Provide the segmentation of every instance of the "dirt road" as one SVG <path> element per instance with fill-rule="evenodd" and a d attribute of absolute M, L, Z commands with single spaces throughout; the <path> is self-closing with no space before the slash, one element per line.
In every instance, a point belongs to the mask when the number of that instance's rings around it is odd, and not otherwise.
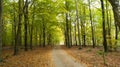
<path fill-rule="evenodd" d="M 62 49 L 61 50 L 60 46 L 54 48 L 52 53 L 53 55 L 53 60 L 55 64 L 55 67 L 85 67 L 85 66 L 81 64 L 76 61 L 74 60 L 76 59 L 74 59 L 69 55 Z"/>

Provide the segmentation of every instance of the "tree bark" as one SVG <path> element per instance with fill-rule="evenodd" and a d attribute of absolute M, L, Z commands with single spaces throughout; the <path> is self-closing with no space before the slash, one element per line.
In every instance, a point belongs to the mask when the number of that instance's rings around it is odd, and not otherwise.
<path fill-rule="evenodd" d="M 78 13 L 79 15 L 78 10 L 78 0 L 75 0 L 76 4 L 76 14 L 77 18 L 76 16 L 77 23 L 78 33 L 78 41 L 80 46 L 79 49 L 82 49 L 81 41 L 80 34 L 80 29 L 79 18 Z"/>
<path fill-rule="evenodd" d="M 115 38 L 116 42 L 115 40 L 115 45 L 117 45 L 118 36 L 119 30 L 117 23 L 115 21 Z"/>
<path fill-rule="evenodd" d="M 35 1 L 33 0 L 33 5 L 32 18 L 32 23 L 30 29 L 31 27 L 30 31 L 31 29 L 30 34 L 30 48 L 32 51 L 33 45 L 33 25 L 35 17 L 35 3 L 34 5 Z"/>
<path fill-rule="evenodd" d="M 14 45 L 16 44 L 16 25 L 17 27 L 16 17 L 15 4 L 13 4 L 14 11 L 13 16 L 14 14 L 13 19 L 13 23 L 12 28 L 13 26 L 12 31 L 13 39 L 12 42 L 13 40 L 12 45 Z M 14 1 L 15 3 L 15 0 Z"/>
<path fill-rule="evenodd" d="M 112 6 L 113 10 L 114 16 L 115 21 L 119 27 L 120 29 L 120 9 L 119 0 L 108 0 Z"/>
<path fill-rule="evenodd" d="M 108 37 L 108 43 L 106 43 L 110 46 L 112 44 L 111 41 L 111 23 L 109 19 L 109 15 L 108 17 L 109 13 L 108 9 L 109 3 L 108 5 L 108 0 L 106 0 L 106 20 L 108 28 L 107 31 L 108 29 L 107 33 L 108 35 L 107 39 Z M 111 16 L 111 13 L 110 14 Z"/>
<path fill-rule="evenodd" d="M 83 30 L 83 42 L 84 48 L 86 45 L 86 30 L 85 26 L 86 22 L 86 8 L 84 4 L 84 17 Z"/>
<path fill-rule="evenodd" d="M 72 39 L 72 23 L 70 14 L 69 13 L 70 19 L 70 45 L 71 47 L 73 42 Z"/>
<path fill-rule="evenodd" d="M 70 48 L 70 44 L 69 33 L 69 24 L 68 17 L 68 13 L 66 13 L 66 31 L 67 43 L 67 47 Z"/>
<path fill-rule="evenodd" d="M 70 32 L 69 27 L 69 23 L 68 16 L 69 18 L 69 13 L 68 12 L 65 14 L 66 18 L 66 35 L 67 39 L 66 37 L 67 41 L 67 47 L 70 48 L 71 47 L 70 44 Z M 69 8 L 68 7 L 69 5 L 67 1 L 65 2 L 66 10 L 70 11 L 68 10 Z"/>
<path fill-rule="evenodd" d="M 18 28 L 16 36 L 16 40 L 15 38 L 16 42 L 14 48 L 14 55 L 17 55 L 18 53 L 18 45 L 22 44 L 21 43 L 21 31 L 22 19 L 22 7 L 21 3 L 22 5 L 22 0 L 19 0 L 18 3 L 19 9 L 18 22 Z"/>
<path fill-rule="evenodd" d="M 74 32 L 75 44 L 77 47 L 77 42 L 76 31 L 77 31 L 76 28 L 76 22 L 73 24 L 75 24 L 74 29 L 75 31 Z"/>
<path fill-rule="evenodd" d="M 42 21 L 43 21 L 42 25 L 43 23 L 43 47 L 45 47 L 46 43 L 46 35 L 45 31 L 46 31 L 44 19 L 43 17 Z"/>
<path fill-rule="evenodd" d="M 91 28 L 92 34 L 92 41 L 93 47 L 94 49 L 96 45 L 95 42 L 94 29 L 92 16 L 91 9 L 91 4 L 90 0 L 88 0 L 89 4 L 90 17 Z"/>
<path fill-rule="evenodd" d="M 28 26 L 27 28 L 28 20 L 28 0 L 26 0 L 25 4 L 24 8 L 25 6 L 24 11 L 24 32 L 25 30 L 24 35 L 24 40 L 25 44 L 24 42 L 25 50 L 26 52 L 28 50 L 27 45 L 28 47 L 27 43 L 28 40 L 27 37 L 28 32 L 27 34 L 28 30 L 27 32 L 28 28 L 27 30 Z"/>
<path fill-rule="evenodd" d="M 108 51 L 107 46 L 106 34 L 105 23 L 105 12 L 104 5 L 104 1 L 102 0 L 100 0 L 101 2 L 102 15 L 102 20 L 103 32 L 103 40 L 104 52 L 107 52 Z"/>

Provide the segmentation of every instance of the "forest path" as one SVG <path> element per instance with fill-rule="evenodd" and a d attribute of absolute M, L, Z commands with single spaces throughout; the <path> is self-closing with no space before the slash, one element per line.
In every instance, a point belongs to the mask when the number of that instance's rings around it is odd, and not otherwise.
<path fill-rule="evenodd" d="M 55 67 L 85 67 L 85 66 L 75 61 L 75 59 L 73 58 L 64 51 L 60 46 L 56 46 L 53 50 L 52 52 L 53 56 L 53 60 L 55 65 Z"/>

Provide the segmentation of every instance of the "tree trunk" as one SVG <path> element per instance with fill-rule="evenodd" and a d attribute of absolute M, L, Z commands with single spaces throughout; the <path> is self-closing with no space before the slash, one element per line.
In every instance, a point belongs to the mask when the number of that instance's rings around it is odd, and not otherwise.
<path fill-rule="evenodd" d="M 70 37 L 69 33 L 70 35 L 69 28 L 69 19 L 68 21 L 69 14 L 68 13 L 64 14 L 66 15 L 66 35 L 67 39 L 66 37 L 67 41 L 67 47 L 70 48 Z M 70 9 L 68 7 L 68 2 L 66 0 L 65 7 L 66 5 L 66 10 Z"/>
<path fill-rule="evenodd" d="M 76 31 L 76 22 L 73 24 L 75 24 L 74 28 L 75 32 L 74 30 L 75 42 L 76 47 L 77 46 L 77 42 Z"/>
<path fill-rule="evenodd" d="M 108 28 L 107 30 L 109 31 L 107 31 L 108 37 L 107 35 L 108 41 L 107 45 L 108 43 L 109 47 L 112 43 L 111 42 L 111 23 L 109 19 L 109 18 L 108 14 L 109 15 L 108 11 L 109 13 L 108 9 L 109 3 L 108 5 L 108 0 L 106 0 L 106 20 Z M 110 14 L 111 16 L 111 13 Z"/>
<path fill-rule="evenodd" d="M 105 13 L 104 4 L 103 0 L 100 0 L 101 2 L 102 16 L 102 20 L 103 32 L 103 41 L 104 51 L 107 52 L 108 51 L 107 46 L 106 35 L 105 22 Z"/>
<path fill-rule="evenodd" d="M 45 31 L 46 31 L 44 19 L 43 17 L 42 21 L 43 19 L 42 23 L 43 21 L 42 25 L 43 23 L 43 47 L 45 47 L 46 43 L 46 35 Z"/>
<path fill-rule="evenodd" d="M 38 44 L 38 29 L 39 28 L 35 27 L 35 39 L 36 47 Z"/>
<path fill-rule="evenodd" d="M 118 36 L 119 30 L 117 23 L 115 21 L 115 38 L 116 42 L 115 40 L 115 45 L 117 45 Z"/>
<path fill-rule="evenodd" d="M 65 42 L 66 48 L 68 43 L 67 38 L 67 32 L 65 27 L 64 32 Z M 66 25 L 65 26 L 66 28 Z"/>
<path fill-rule="evenodd" d="M 25 30 L 24 35 L 24 40 L 25 44 L 24 42 L 25 50 L 26 52 L 28 50 L 27 45 L 27 39 L 28 41 L 27 36 L 27 32 L 28 28 L 27 30 L 28 26 L 27 28 L 28 20 L 28 0 L 26 0 L 25 4 L 24 8 L 25 6 L 24 11 L 24 32 Z"/>
<path fill-rule="evenodd" d="M 78 42 L 80 46 L 79 49 L 82 49 L 81 41 L 80 36 L 80 29 L 79 18 L 78 13 L 79 15 L 78 10 L 78 0 L 75 0 L 76 4 L 76 13 L 77 19 L 76 17 L 77 22 L 78 34 Z"/>
<path fill-rule="evenodd" d="M 119 27 L 120 29 L 120 11 L 119 0 L 108 0 L 112 6 L 113 10 L 114 16 L 115 21 Z"/>
<path fill-rule="evenodd" d="M 35 17 L 35 6 L 34 2 L 36 1 L 33 0 L 33 5 L 32 18 L 32 22 L 31 27 L 30 40 L 30 48 L 32 51 L 33 45 L 33 25 Z"/>
<path fill-rule="evenodd" d="M 3 0 L 0 0 L 0 63 L 2 60 L 2 15 L 3 13 L 2 14 L 3 8 L 2 9 L 3 6 Z"/>
<path fill-rule="evenodd" d="M 12 45 L 15 45 L 16 41 L 16 25 L 17 27 L 16 17 L 15 4 L 13 4 L 13 10 L 14 8 L 13 17 L 12 30 Z M 15 0 L 14 1 L 15 3 Z"/>
<path fill-rule="evenodd" d="M 96 45 L 95 42 L 94 29 L 92 16 L 91 9 L 91 4 L 90 0 L 88 0 L 89 4 L 89 6 L 90 18 L 91 27 L 92 35 L 92 41 L 93 47 L 94 49 Z"/>
<path fill-rule="evenodd" d="M 22 0 L 19 0 L 18 5 L 19 3 L 18 7 L 19 5 L 19 9 L 18 22 L 18 28 L 16 36 L 16 40 L 15 38 L 16 42 L 14 48 L 14 55 L 17 55 L 18 53 L 18 45 L 22 44 L 21 43 L 21 29 L 22 21 L 21 23 L 22 19 L 22 5 L 21 4 Z"/>
<path fill-rule="evenodd" d="M 70 14 L 69 13 L 70 19 L 70 45 L 71 47 L 73 42 L 72 39 L 72 23 Z"/>
<path fill-rule="evenodd" d="M 86 21 L 86 8 L 84 4 L 84 17 L 83 30 L 83 42 L 84 48 L 86 45 L 86 31 L 85 27 Z"/>
<path fill-rule="evenodd" d="M 68 13 L 66 13 L 66 31 L 67 43 L 67 47 L 70 48 L 70 44 L 69 37 L 69 24 L 68 17 Z"/>

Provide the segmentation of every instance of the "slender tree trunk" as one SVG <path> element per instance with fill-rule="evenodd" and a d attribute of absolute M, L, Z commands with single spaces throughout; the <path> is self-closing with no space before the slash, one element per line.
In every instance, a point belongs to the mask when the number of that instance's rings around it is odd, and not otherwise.
<path fill-rule="evenodd" d="M 84 17 L 83 30 L 83 42 L 84 48 L 86 45 L 86 31 L 85 27 L 86 21 L 86 8 L 84 4 Z"/>
<path fill-rule="evenodd" d="M 67 32 L 65 27 L 64 31 L 65 29 L 64 34 L 65 38 L 65 42 L 66 48 L 68 43 L 67 36 Z M 65 26 L 66 26 L 66 25 L 65 24 Z"/>
<path fill-rule="evenodd" d="M 25 50 L 26 52 L 28 50 L 27 45 L 28 44 L 27 41 L 28 41 L 27 36 L 28 32 L 27 34 L 28 30 L 27 32 L 28 28 L 27 30 L 28 26 L 27 28 L 28 20 L 28 0 L 26 0 L 25 4 L 24 8 L 25 6 L 24 13 L 24 30 L 25 30 L 24 34 L 24 38 L 25 44 L 24 42 Z"/>
<path fill-rule="evenodd" d="M 70 45 L 72 46 L 73 41 L 72 40 L 72 25 L 71 16 L 69 14 L 70 18 Z"/>
<path fill-rule="evenodd" d="M 39 35 L 39 46 L 42 47 L 43 43 L 43 29 L 41 25 L 40 24 Z"/>
<path fill-rule="evenodd" d="M 15 41 L 14 36 L 15 35 L 14 32 L 14 19 L 15 21 L 14 16 L 13 14 L 13 19 L 12 28 L 12 32 L 11 30 L 12 34 L 12 38 L 10 39 L 12 39 L 11 44 L 11 46 L 14 46 Z"/>
<path fill-rule="evenodd" d="M 69 28 L 69 22 L 68 17 L 68 13 L 66 13 L 66 23 L 67 35 L 68 44 L 67 45 L 69 49 L 70 47 L 70 41 Z"/>
<path fill-rule="evenodd" d="M 16 42 L 16 43 L 14 47 L 14 55 L 17 55 L 18 53 L 18 45 L 22 44 L 21 43 L 21 28 L 22 22 L 21 24 L 22 18 L 22 8 L 21 4 L 22 0 L 19 0 L 18 5 L 19 3 L 19 9 L 18 22 L 18 28 L 16 36 L 16 40 L 15 38 Z"/>
<path fill-rule="evenodd" d="M 96 45 L 95 42 L 94 29 L 92 17 L 91 7 L 91 3 L 90 0 L 88 0 L 89 4 L 89 6 L 90 18 L 91 27 L 92 35 L 92 41 L 93 47 L 94 49 Z"/>
<path fill-rule="evenodd" d="M 30 36 L 30 48 L 32 51 L 33 45 L 33 22 L 34 22 L 32 18 L 32 23 L 30 29 L 31 27 L 30 31 L 31 29 Z"/>
<path fill-rule="evenodd" d="M 104 4 L 103 0 L 100 0 L 101 2 L 102 15 L 102 20 L 103 32 L 103 41 L 104 51 L 107 52 L 108 51 L 107 46 L 106 33 L 105 25 L 106 27 L 105 20 L 105 13 Z"/>
<path fill-rule="evenodd" d="M 111 33 L 110 35 L 111 29 L 109 20 L 108 11 L 108 0 L 106 0 L 106 16 L 107 20 L 105 21 L 107 21 L 108 29 L 108 34 L 111 39 Z"/>
<path fill-rule="evenodd" d="M 76 31 L 76 22 L 73 24 L 75 24 L 74 28 L 75 32 L 74 30 L 75 42 L 76 47 L 77 46 L 77 42 Z"/>
<path fill-rule="evenodd" d="M 14 11 L 13 16 L 13 23 L 12 28 L 13 26 L 12 31 L 13 38 L 12 42 L 13 40 L 12 45 L 14 45 L 16 44 L 16 25 L 17 27 L 16 20 L 16 13 L 15 8 L 15 4 L 13 4 Z M 15 3 L 15 0 L 14 1 Z"/>
<path fill-rule="evenodd" d="M 115 21 L 115 41 L 116 39 L 115 45 L 117 45 L 118 36 L 119 30 L 117 23 Z"/>
<path fill-rule="evenodd" d="M 31 29 L 30 38 L 30 48 L 32 51 L 33 46 L 32 48 L 33 44 L 33 25 L 35 17 L 35 7 L 34 2 L 36 1 L 33 0 L 33 6 L 32 19 Z"/>
<path fill-rule="evenodd" d="M 5 18 L 3 16 L 2 19 L 2 33 L 5 33 L 3 34 L 2 34 L 2 38 L 5 38 L 3 39 L 2 40 L 2 47 L 5 47 L 6 45 L 6 37 L 7 39 L 6 35 L 7 33 L 5 27 L 6 23 L 4 22 Z M 3 7 L 2 8 L 3 10 Z"/>
<path fill-rule="evenodd" d="M 69 30 L 69 24 L 68 17 L 68 13 L 66 13 L 66 30 L 67 42 L 67 47 L 70 48 L 70 43 Z"/>
<path fill-rule="evenodd" d="M 108 0 L 106 0 L 106 20 L 108 27 L 108 32 L 107 30 L 108 35 L 107 39 L 108 37 L 108 45 L 112 44 L 111 43 L 111 30 L 109 18 L 108 13 Z"/>
<path fill-rule="evenodd" d="M 36 47 L 38 44 L 38 28 L 36 26 L 35 31 L 35 35 Z"/>
<path fill-rule="evenodd" d="M 81 34 L 81 45 L 83 45 L 83 18 L 80 16 L 84 16 L 82 14 L 82 9 L 81 11 L 82 7 L 82 4 L 80 7 L 80 12 L 79 10 L 80 18 L 79 16 L 80 20 L 80 22 L 81 32 L 80 30 Z"/>
<path fill-rule="evenodd" d="M 41 33 L 39 33 L 39 45 L 41 48 Z"/>
<path fill-rule="evenodd" d="M 3 33 L 2 28 L 2 16 L 3 12 L 2 12 L 3 10 L 2 6 L 3 8 L 3 0 L 0 0 L 0 62 L 2 62 L 2 31 Z"/>
<path fill-rule="evenodd" d="M 79 18 L 78 13 L 79 15 L 78 10 L 78 0 L 75 0 L 76 4 L 76 13 L 77 19 L 76 17 L 77 22 L 78 34 L 78 42 L 80 46 L 79 49 L 82 49 L 81 41 L 80 36 L 80 29 Z"/>
<path fill-rule="evenodd" d="M 69 23 L 68 16 L 69 18 L 69 13 L 64 14 L 66 15 L 66 35 L 67 39 L 66 37 L 67 41 L 67 47 L 70 48 L 70 37 L 69 33 L 70 35 L 69 28 Z M 68 7 L 69 5 L 67 1 L 65 2 L 66 10 L 70 9 Z"/>
<path fill-rule="evenodd" d="M 45 31 L 46 31 L 45 25 L 44 18 L 42 19 L 43 21 L 42 25 L 43 23 L 43 47 L 45 47 L 46 43 L 46 35 Z"/>
<path fill-rule="evenodd" d="M 14 45 L 17 44 L 16 41 L 16 25 L 17 27 L 16 18 L 16 13 L 14 12 Z M 15 4 L 14 6 L 14 10 L 15 10 Z M 15 1 L 14 0 L 14 2 L 15 2 Z"/>

